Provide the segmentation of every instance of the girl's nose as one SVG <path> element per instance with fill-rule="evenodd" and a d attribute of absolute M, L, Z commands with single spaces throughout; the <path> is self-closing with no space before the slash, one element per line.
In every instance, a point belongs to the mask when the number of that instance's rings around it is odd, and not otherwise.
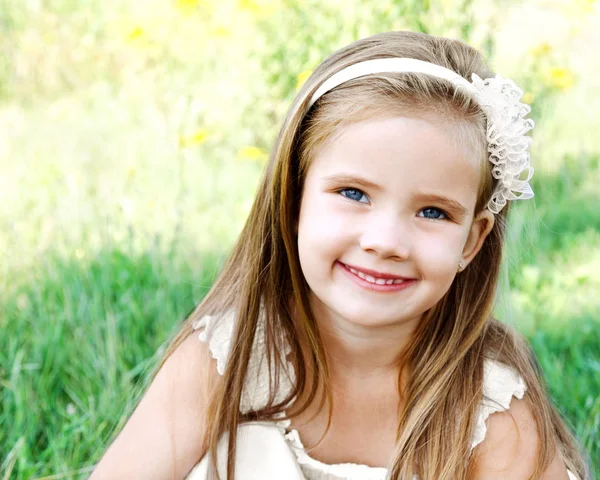
<path fill-rule="evenodd" d="M 360 246 L 364 251 L 375 254 L 383 258 L 387 258 L 399 260 L 405 260 L 409 257 L 410 251 L 410 235 L 408 226 L 402 224 L 401 220 L 395 215 L 390 215 L 381 214 L 377 215 L 373 215 L 370 222 L 366 222 L 360 240 Z"/>

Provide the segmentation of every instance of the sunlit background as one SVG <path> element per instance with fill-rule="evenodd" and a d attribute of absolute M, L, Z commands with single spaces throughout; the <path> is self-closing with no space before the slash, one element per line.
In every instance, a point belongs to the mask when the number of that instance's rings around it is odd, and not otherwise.
<path fill-rule="evenodd" d="M 527 335 L 538 355 L 552 397 L 589 454 L 596 473 L 600 454 L 600 2 L 592 0 L 543 1 L 457 0 L 170 0 L 0 0 L 0 479 L 85 478 L 131 410 L 166 342 L 210 285 L 245 218 L 272 143 L 294 95 L 316 65 L 337 48 L 374 33 L 404 28 L 462 39 L 482 50 L 496 71 L 521 85 L 535 121 L 533 153 L 535 201 L 514 209 L 499 314 Z"/>

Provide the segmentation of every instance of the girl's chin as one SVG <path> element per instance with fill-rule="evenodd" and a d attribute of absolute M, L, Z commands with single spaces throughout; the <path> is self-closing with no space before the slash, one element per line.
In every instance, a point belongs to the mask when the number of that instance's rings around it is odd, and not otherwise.
<path fill-rule="evenodd" d="M 420 319 L 423 315 L 409 315 L 398 317 L 397 313 L 388 315 L 382 315 L 382 312 L 374 312 L 372 306 L 369 308 L 358 308 L 350 312 L 339 311 L 339 317 L 349 324 L 355 325 L 359 327 L 370 328 L 375 328 L 399 326 Z"/>

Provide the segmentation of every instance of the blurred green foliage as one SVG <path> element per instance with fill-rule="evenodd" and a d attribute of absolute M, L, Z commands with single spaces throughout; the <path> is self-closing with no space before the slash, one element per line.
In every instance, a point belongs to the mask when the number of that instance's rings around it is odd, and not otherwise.
<path fill-rule="evenodd" d="M 600 90 L 596 45 L 600 44 L 600 9 L 597 0 L 527 1 L 422 0 L 379 2 L 368 0 L 145 0 L 86 2 L 67 0 L 0 0 L 0 361 L 0 478 L 85 478 L 115 429 L 127 418 L 167 340 L 190 309 L 205 294 L 247 214 L 265 159 L 291 100 L 312 69 L 336 49 L 366 35 L 391 30 L 406 29 L 462 39 L 483 51 L 494 69 L 523 87 L 535 121 L 533 156 L 535 201 L 513 208 L 503 288 L 498 300 L 498 314 L 528 335 L 537 353 L 552 395 L 590 455 L 597 473 L 600 454 L 600 237 L 600 138 L 597 134 Z"/>

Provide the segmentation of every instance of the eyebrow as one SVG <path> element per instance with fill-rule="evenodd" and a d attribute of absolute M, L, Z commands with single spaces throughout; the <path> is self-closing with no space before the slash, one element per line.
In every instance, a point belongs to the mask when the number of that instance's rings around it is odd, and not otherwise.
<path fill-rule="evenodd" d="M 344 173 L 339 174 L 335 174 L 325 177 L 323 180 L 329 184 L 335 185 L 340 184 L 350 184 L 367 189 L 374 191 L 381 191 L 382 187 L 377 184 L 363 178 L 350 174 Z"/>

